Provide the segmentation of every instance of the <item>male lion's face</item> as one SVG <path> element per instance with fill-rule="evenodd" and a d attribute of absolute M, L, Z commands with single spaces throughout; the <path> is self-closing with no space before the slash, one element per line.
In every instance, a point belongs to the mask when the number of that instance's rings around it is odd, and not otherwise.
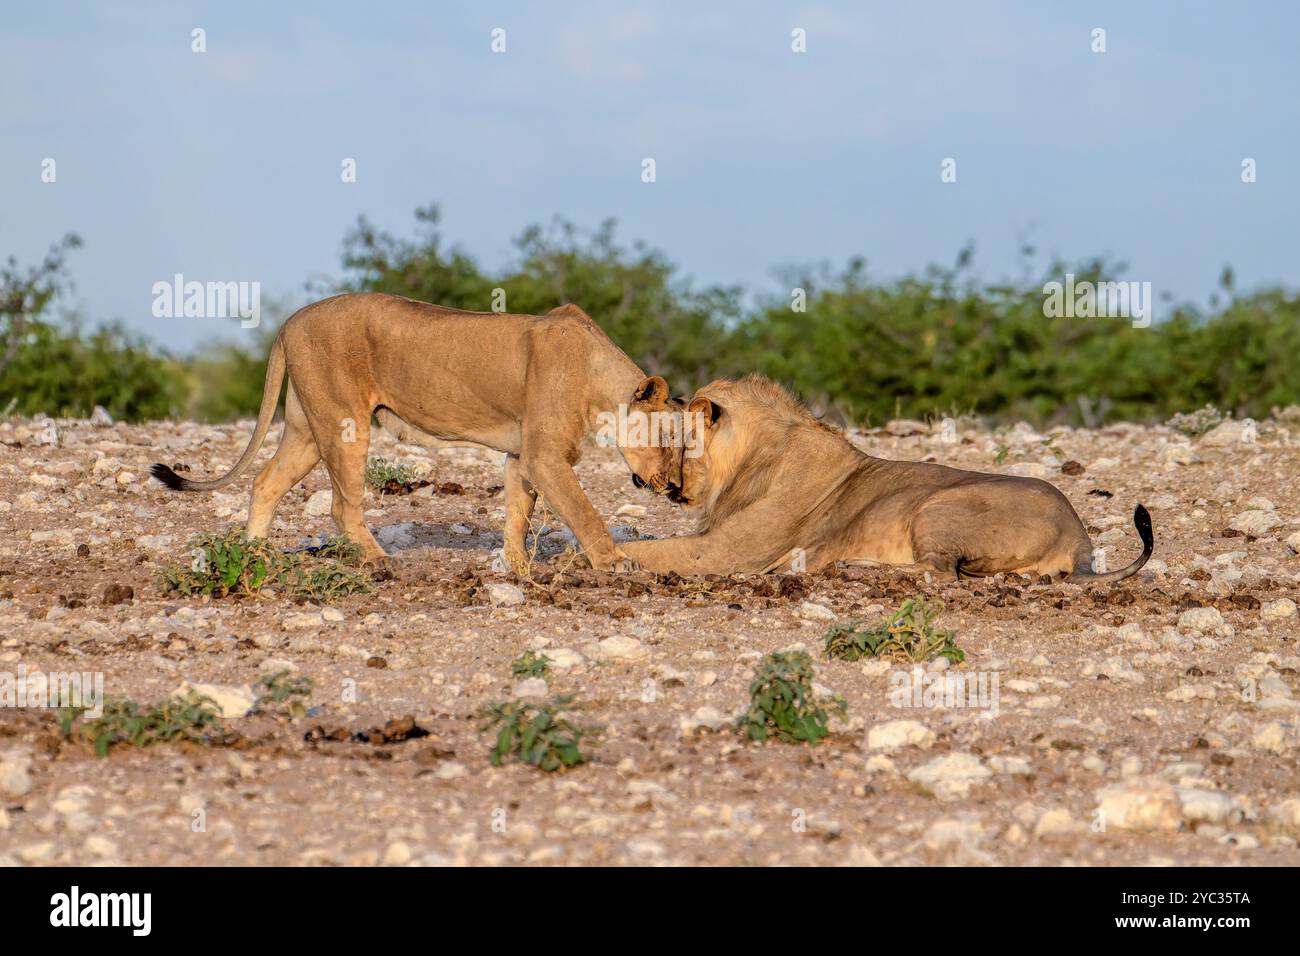
<path fill-rule="evenodd" d="M 625 420 L 619 423 L 618 447 L 632 474 L 632 481 L 637 488 L 645 488 L 657 495 L 673 495 L 680 487 L 682 400 L 670 398 L 668 385 L 661 376 L 649 376 L 638 385 L 626 410 Z"/>
<path fill-rule="evenodd" d="M 707 495 L 709 479 L 709 470 L 708 466 L 710 447 L 717 435 L 722 409 L 710 399 L 696 396 L 685 409 L 683 416 L 683 428 L 684 440 L 678 456 L 680 479 L 677 487 L 669 490 L 669 499 L 688 508 L 701 504 Z"/>

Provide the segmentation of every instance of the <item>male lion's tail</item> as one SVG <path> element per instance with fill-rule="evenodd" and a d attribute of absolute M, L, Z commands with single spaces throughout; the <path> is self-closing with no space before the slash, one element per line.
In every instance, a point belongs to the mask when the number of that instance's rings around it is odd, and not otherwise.
<path fill-rule="evenodd" d="M 1150 513 L 1139 503 L 1134 511 L 1134 523 L 1143 544 L 1143 550 L 1139 557 L 1125 568 L 1112 572 L 1098 574 L 1088 570 L 1075 571 L 1066 578 L 1070 581 L 1093 583 L 1104 583 L 1122 580 L 1136 574 L 1147 562 L 1153 553 L 1154 541 Z"/>
<path fill-rule="evenodd" d="M 241 458 L 228 473 L 217 479 L 202 481 L 195 481 L 181 477 L 169 466 L 159 463 L 153 464 L 150 470 L 152 476 L 171 489 L 186 491 L 206 491 L 218 489 L 234 481 L 252 462 L 265 439 L 279 402 L 280 390 L 284 379 L 286 363 L 281 337 L 277 335 L 268 358 L 262 401 L 255 430 Z"/>

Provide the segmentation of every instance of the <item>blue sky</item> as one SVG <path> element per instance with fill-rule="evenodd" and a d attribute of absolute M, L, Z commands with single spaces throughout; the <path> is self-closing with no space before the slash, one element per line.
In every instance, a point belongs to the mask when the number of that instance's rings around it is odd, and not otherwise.
<path fill-rule="evenodd" d="M 642 239 L 663 250 L 697 283 L 740 283 L 756 291 L 776 292 L 775 267 L 865 256 L 871 274 L 885 279 L 953 260 L 967 240 L 976 243 L 976 269 L 990 280 L 1019 274 L 1016 251 L 1026 236 L 1047 257 L 1109 256 L 1128 263 L 1127 275 L 1179 300 L 1204 302 L 1229 262 L 1241 287 L 1297 283 L 1296 223 L 1300 209 L 1297 106 L 1300 5 L 1284 3 L 602 3 L 51 3 L 7 8 L 0 52 L 0 252 L 31 263 L 63 232 L 78 231 L 87 243 L 70 260 L 78 307 L 90 320 L 116 318 L 178 352 L 214 337 L 252 334 L 217 319 L 155 319 L 151 285 L 181 271 L 187 279 L 261 282 L 264 298 L 303 305 L 307 280 L 339 276 L 341 239 L 360 213 L 394 233 L 411 234 L 415 207 L 438 202 L 446 235 L 492 269 L 510 261 L 517 233 L 558 213 L 586 227 L 615 216 L 623 240 Z M 339 181 L 344 157 L 358 160 L 358 182 Z M 806 29 L 808 53 L 791 53 L 790 31 Z M 640 182 L 642 158 L 657 160 L 657 183 Z M 939 181 L 944 157 L 957 159 L 957 183 Z M 39 181 L 44 157 L 57 160 L 57 183 Z M 194 27 L 206 29 L 207 53 L 189 51 Z M 1239 179 L 1245 156 L 1259 164 L 1256 184 Z M 506 29 L 506 54 L 489 50 L 494 27 Z M 1107 53 L 1089 49 L 1095 27 L 1107 30 Z"/>

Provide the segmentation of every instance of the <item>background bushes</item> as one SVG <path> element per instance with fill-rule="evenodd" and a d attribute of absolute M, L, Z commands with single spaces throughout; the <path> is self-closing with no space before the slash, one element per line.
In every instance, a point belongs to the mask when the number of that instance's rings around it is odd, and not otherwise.
<path fill-rule="evenodd" d="M 516 239 L 516 263 L 491 274 L 440 234 L 436 207 L 416 211 L 417 229 L 412 239 L 392 236 L 362 220 L 343 238 L 342 275 L 336 285 L 312 289 L 321 296 L 342 290 L 384 291 L 465 309 L 490 310 L 495 289 L 502 289 L 508 311 L 539 314 L 567 301 L 580 304 L 643 369 L 666 375 L 677 392 L 688 392 L 715 377 L 757 370 L 784 381 L 833 418 L 877 424 L 891 417 L 973 413 L 990 418 L 1093 425 L 1112 420 L 1153 420 L 1210 404 L 1240 416 L 1266 417 L 1272 407 L 1300 402 L 1300 297 L 1279 287 L 1237 296 L 1229 269 L 1208 312 L 1184 305 L 1144 330 L 1123 319 L 1049 319 L 1043 316 L 1042 284 L 1072 271 L 1079 280 L 1123 279 L 1119 269 L 1101 261 L 1050 264 L 1041 276 L 1014 284 L 981 282 L 971 271 L 972 250 L 962 250 L 955 264 L 897 280 L 876 280 L 861 259 L 834 271 L 827 267 L 786 272 L 780 294 L 754 298 L 737 287 L 692 287 L 660 251 L 618 243 L 612 221 L 588 233 L 563 220 L 529 228 Z M 183 359 L 163 355 L 115 325 L 87 331 L 50 317 L 50 308 L 66 285 L 65 256 L 80 243 L 68 236 L 36 267 L 23 271 L 12 259 L 0 275 L 0 405 L 23 414 L 85 415 L 97 403 L 127 421 L 180 416 L 216 421 L 256 414 L 272 328 L 264 328 L 256 345 L 220 344 Z M 804 312 L 791 308 L 794 288 L 805 290 Z"/>

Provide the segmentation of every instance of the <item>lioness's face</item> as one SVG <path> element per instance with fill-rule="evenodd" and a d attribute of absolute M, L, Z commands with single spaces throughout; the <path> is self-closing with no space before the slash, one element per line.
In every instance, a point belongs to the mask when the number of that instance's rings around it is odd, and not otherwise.
<path fill-rule="evenodd" d="M 632 481 L 637 488 L 645 488 L 657 495 L 668 495 L 676 492 L 680 485 L 682 401 L 670 398 L 668 385 L 661 376 L 650 376 L 642 381 L 635 390 L 627 407 L 626 420 L 619 428 L 618 447 L 632 474 Z"/>

